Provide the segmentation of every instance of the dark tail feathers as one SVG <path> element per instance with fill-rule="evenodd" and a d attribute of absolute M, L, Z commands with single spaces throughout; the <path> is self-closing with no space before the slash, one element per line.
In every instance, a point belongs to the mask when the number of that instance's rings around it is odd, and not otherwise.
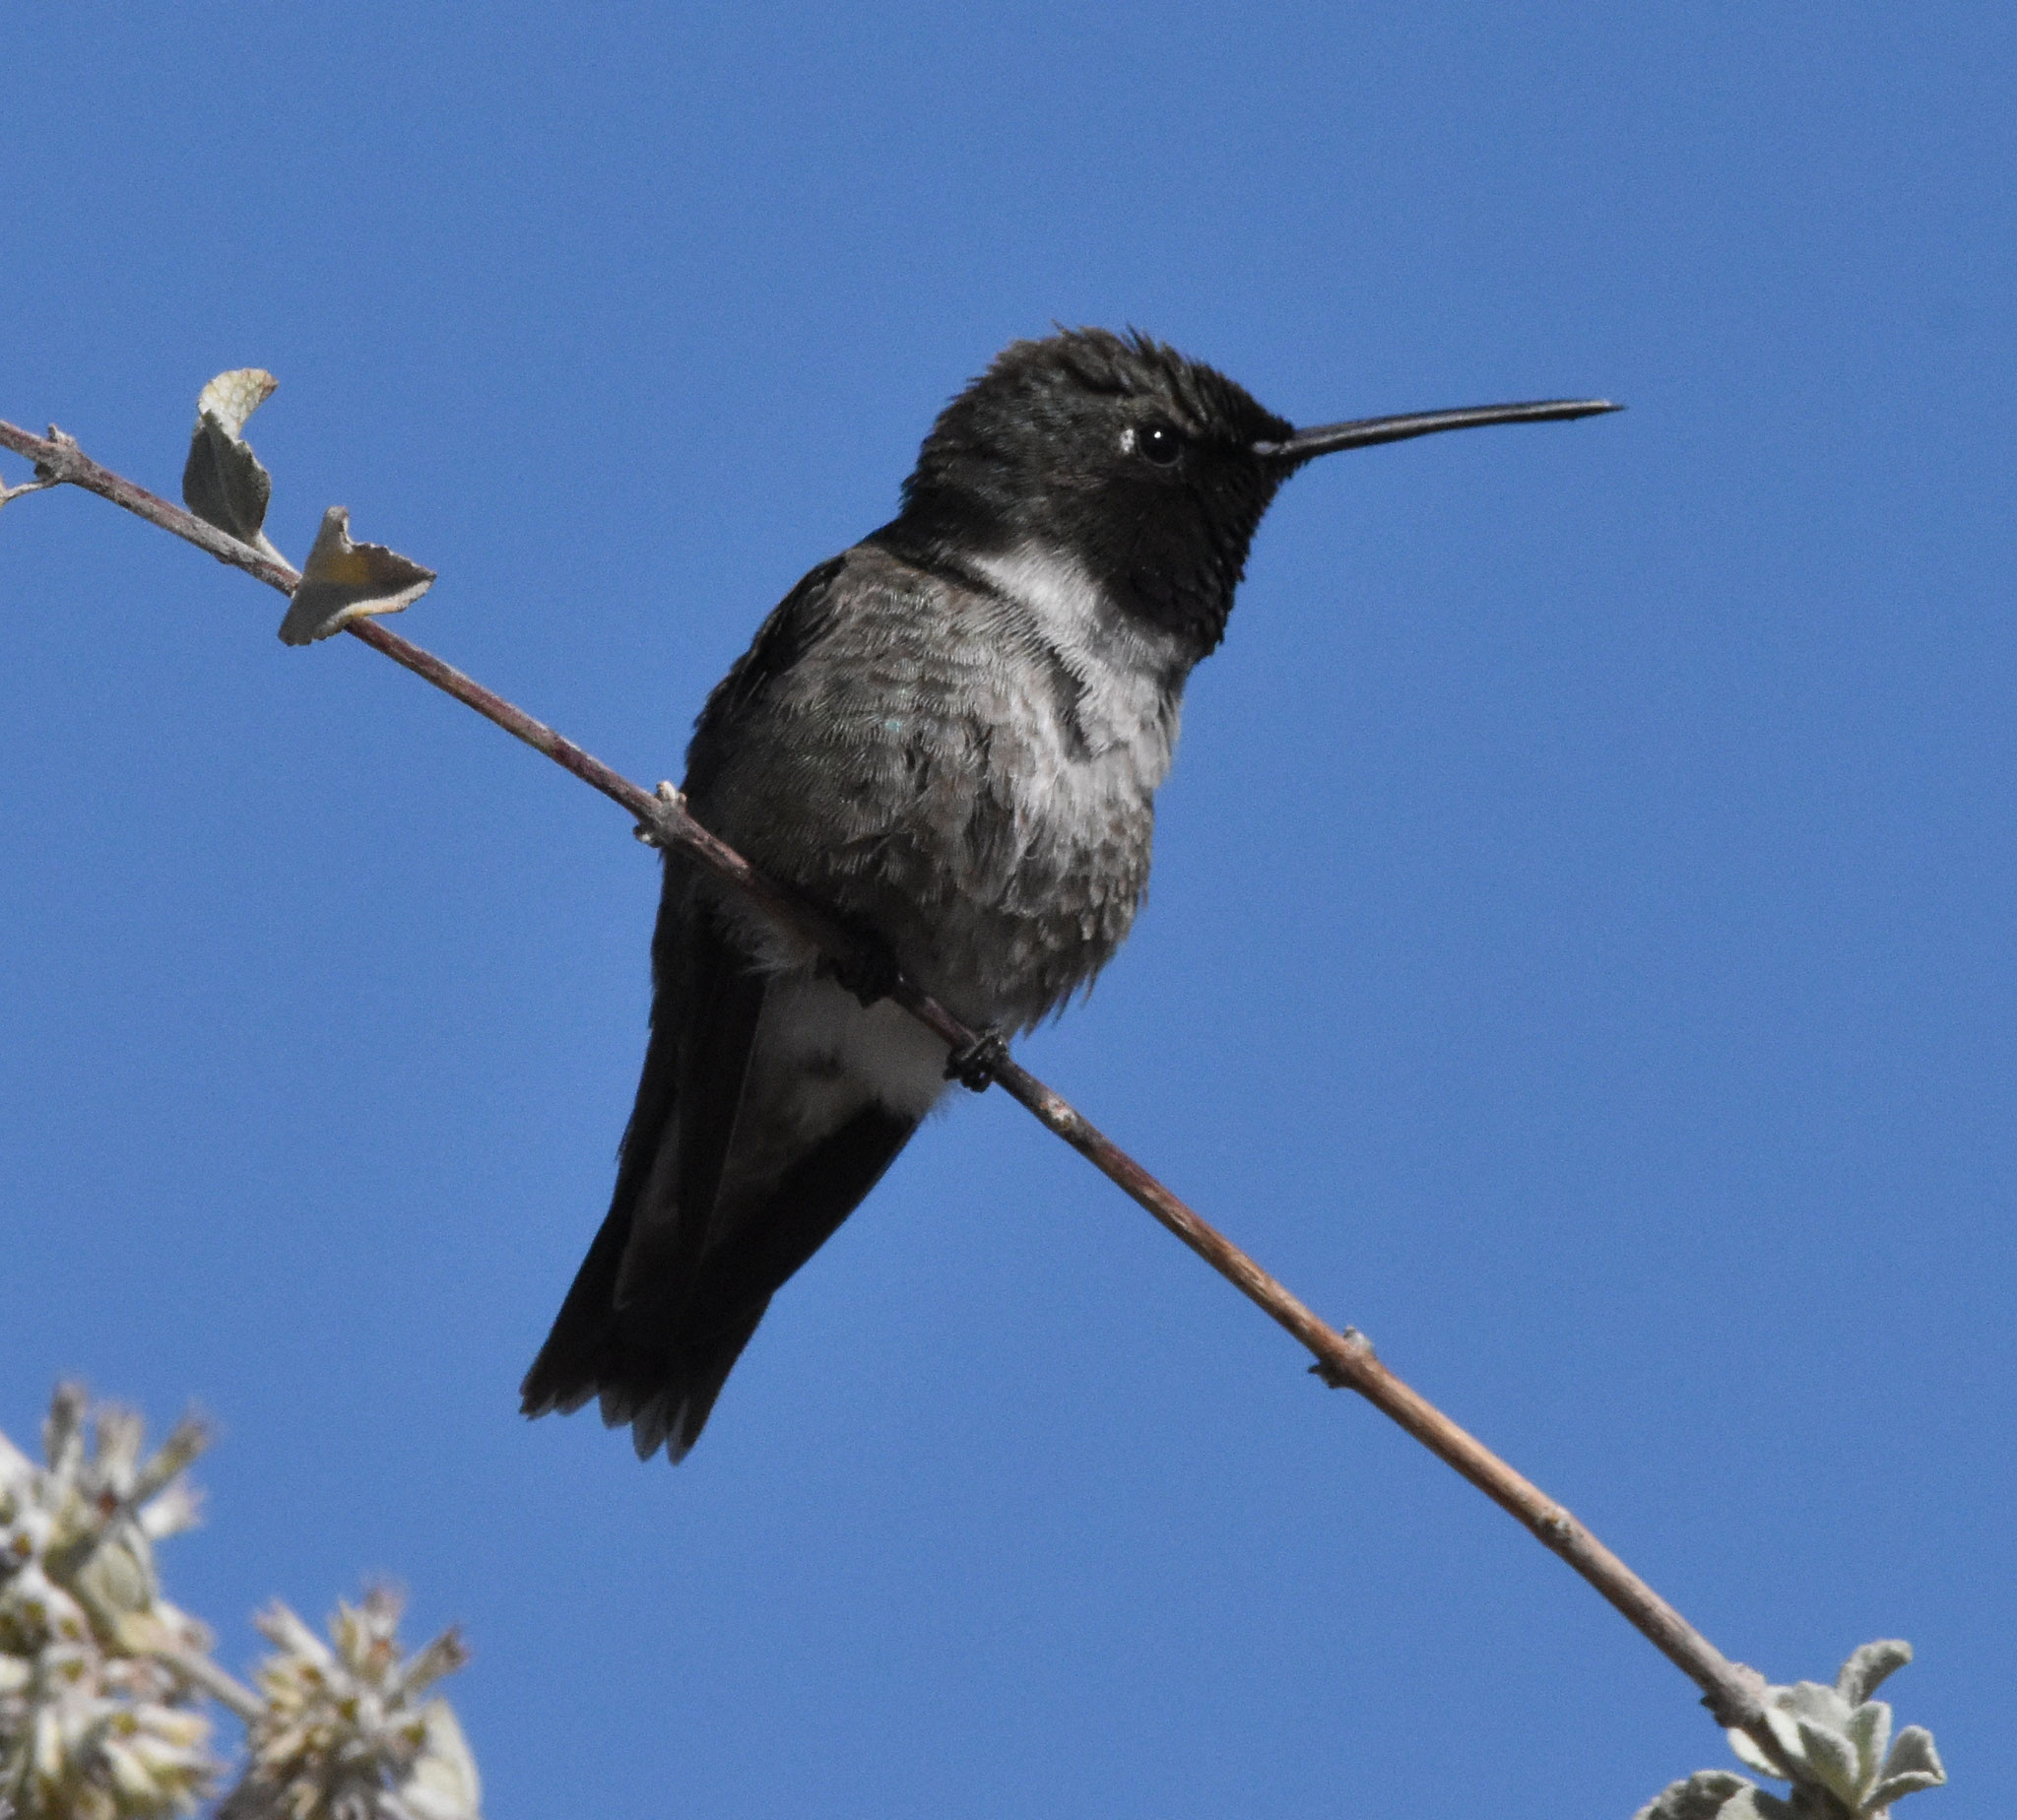
<path fill-rule="evenodd" d="M 521 1385 L 521 1411 L 529 1417 L 571 1412 L 597 1398 L 607 1427 L 630 1426 L 637 1457 L 647 1459 L 664 1446 L 675 1464 L 693 1447 L 734 1365 L 763 1316 L 768 1298 L 706 1333 L 673 1346 L 669 1322 L 657 1322 L 656 1343 L 640 1334 L 637 1311 L 618 1311 L 613 1303 L 629 1222 L 612 1217 L 605 1224 L 582 1267 L 548 1338 Z"/>

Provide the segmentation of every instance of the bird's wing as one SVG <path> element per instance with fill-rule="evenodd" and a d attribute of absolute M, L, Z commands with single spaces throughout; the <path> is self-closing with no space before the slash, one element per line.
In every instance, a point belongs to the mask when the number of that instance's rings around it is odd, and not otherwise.
<path fill-rule="evenodd" d="M 640 1304 L 651 1318 L 678 1321 L 694 1294 L 700 1259 L 719 1235 L 719 1202 L 724 1170 L 733 1144 L 766 990 L 764 978 L 729 940 L 716 913 L 703 901 L 689 900 L 683 915 L 660 920 L 674 924 L 673 945 L 657 954 L 658 1002 L 673 998 L 670 1017 L 677 1054 L 675 1114 L 655 1139 L 626 1137 L 625 1147 L 651 1145 L 657 1153 L 641 1169 L 631 1211 L 631 1234 L 614 1291 L 618 1311 Z M 666 893 L 682 893 L 683 882 L 669 866 Z M 654 1045 L 662 1015 L 654 1005 Z"/>
<path fill-rule="evenodd" d="M 660 979 L 649 1051 L 609 1214 L 521 1391 L 526 1414 L 572 1409 L 598 1397 L 606 1423 L 629 1423 L 640 1459 L 665 1446 L 676 1462 L 693 1445 L 733 1365 L 777 1290 L 827 1240 L 885 1171 L 919 1122 L 872 1103 L 801 1153 L 757 1202 L 725 1206 L 721 1192 L 766 989 L 706 908 L 695 908 L 677 876 L 669 876 L 657 942 Z"/>
<path fill-rule="evenodd" d="M 764 981 L 727 942 L 715 915 L 694 901 L 684 868 L 670 862 L 653 944 L 655 983 L 650 1040 L 608 1215 L 520 1392 L 526 1414 L 571 1409 L 636 1373 L 626 1362 L 635 1330 L 669 1331 L 695 1290 L 698 1262 L 706 1248 L 764 995 Z"/>
<path fill-rule="evenodd" d="M 766 994 L 766 977 L 741 948 L 684 863 L 670 861 L 653 948 L 655 992 L 651 1037 L 608 1215 L 522 1388 L 522 1407 L 531 1416 L 600 1398 L 606 1422 L 629 1422 L 641 1457 L 665 1443 L 676 1460 L 689 1448 L 772 1293 L 812 1256 L 871 1189 L 916 1127 L 916 1120 L 872 1104 L 809 1146 L 772 1185 L 723 1194 Z M 845 621 L 842 556 L 812 570 L 776 609 L 703 710 L 685 783 L 695 811 L 706 821 L 722 760 L 745 742 L 745 716 Z"/>
<path fill-rule="evenodd" d="M 734 1363 L 761 1319 L 772 1294 L 813 1255 L 871 1191 L 920 1123 L 873 1104 L 805 1152 L 752 1215 L 739 1221 L 735 1237 L 703 1261 L 692 1298 L 650 1395 L 617 1413 L 615 1420 L 630 1419 L 638 1457 L 647 1458 L 663 1443 L 676 1463 L 694 1445 Z M 605 1390 L 604 1414 L 610 1420 L 611 1398 Z"/>

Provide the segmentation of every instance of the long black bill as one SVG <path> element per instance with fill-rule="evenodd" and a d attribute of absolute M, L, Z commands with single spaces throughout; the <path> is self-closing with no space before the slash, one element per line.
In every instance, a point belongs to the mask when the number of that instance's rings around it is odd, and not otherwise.
<path fill-rule="evenodd" d="M 1260 441 L 1253 445 L 1254 453 L 1264 458 L 1297 464 L 1320 455 L 1452 430 L 1495 424 L 1568 421 L 1624 409 L 1606 400 L 1547 400 L 1349 421 L 1303 429 L 1279 442 Z"/>

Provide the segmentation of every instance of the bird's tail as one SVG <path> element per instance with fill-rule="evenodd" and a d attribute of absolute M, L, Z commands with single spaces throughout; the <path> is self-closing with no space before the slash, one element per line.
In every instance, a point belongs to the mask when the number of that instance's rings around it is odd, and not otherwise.
<path fill-rule="evenodd" d="M 716 1323 L 704 1333 L 675 1333 L 675 1324 L 634 1307 L 618 1309 L 615 1292 L 630 1222 L 611 1216 L 589 1252 L 550 1334 L 521 1385 L 521 1409 L 527 1417 L 571 1412 L 595 1398 L 608 1427 L 630 1426 L 637 1457 L 647 1459 L 663 1446 L 675 1463 L 684 1457 L 697 1439 L 734 1365 L 763 1316 L 768 1298 Z"/>
<path fill-rule="evenodd" d="M 669 1355 L 640 1355 L 625 1360 L 604 1376 L 598 1389 L 601 1412 L 608 1427 L 629 1424 L 637 1457 L 647 1459 L 663 1445 L 671 1462 L 677 1464 L 697 1441 L 726 1380 L 767 1308 L 767 1300 L 726 1330 Z"/>

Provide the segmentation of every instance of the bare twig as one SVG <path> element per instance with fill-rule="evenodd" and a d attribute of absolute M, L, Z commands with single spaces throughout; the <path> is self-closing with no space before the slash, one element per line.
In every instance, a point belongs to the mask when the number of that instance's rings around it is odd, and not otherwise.
<path fill-rule="evenodd" d="M 1051 1131 L 1069 1143 L 1307 1348 L 1318 1360 L 1312 1370 L 1332 1387 L 1353 1389 L 1519 1521 L 1594 1588 L 1704 1692 L 1704 1703 L 1722 1725 L 1740 1727 L 1776 1759 L 1781 1754 L 1764 1718 L 1762 1675 L 1728 1659 L 1568 1512 L 1391 1372 L 1356 1329 L 1334 1330 L 1039 1079 L 1009 1059 L 993 1067 L 993 1077 Z M 856 938 L 797 892 L 764 876 L 691 817 L 677 791 L 647 792 L 528 714 L 372 618 L 344 629 L 447 692 L 624 807 L 655 845 L 683 852 L 755 900 L 772 917 L 843 962 L 865 960 Z M 45 440 L 0 421 L 0 443 L 36 462 L 38 480 L 77 484 L 290 594 L 299 575 L 93 461 L 54 428 Z M 907 980 L 899 980 L 891 997 L 955 1051 L 975 1043 L 976 1034 Z"/>
<path fill-rule="evenodd" d="M 54 479 L 38 479 L 10 488 L 0 487 L 0 507 L 23 495 L 48 489 L 62 483 Z"/>

